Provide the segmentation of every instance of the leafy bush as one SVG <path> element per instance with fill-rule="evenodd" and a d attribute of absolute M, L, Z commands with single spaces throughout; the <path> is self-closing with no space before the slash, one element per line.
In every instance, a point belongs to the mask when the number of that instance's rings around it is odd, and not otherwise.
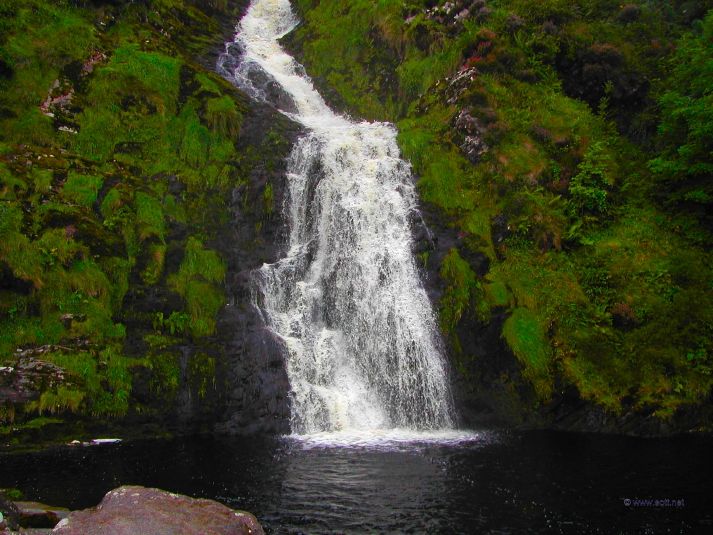
<path fill-rule="evenodd" d="M 583 162 L 578 166 L 576 175 L 572 178 L 569 189 L 572 205 L 577 214 L 582 215 L 586 214 L 603 215 L 609 211 L 609 191 L 614 184 L 614 174 L 613 161 L 607 150 L 606 143 L 599 141 L 592 144 L 586 151 Z"/>
<path fill-rule="evenodd" d="M 699 29 L 686 35 L 681 39 L 676 52 L 670 61 L 671 75 L 667 82 L 666 90 L 659 99 L 663 118 L 659 127 L 660 141 L 663 149 L 662 154 L 651 160 L 650 167 L 665 188 L 669 201 L 696 207 L 700 215 L 710 215 L 713 204 L 713 121 L 713 22 L 713 10 L 706 17 Z"/>

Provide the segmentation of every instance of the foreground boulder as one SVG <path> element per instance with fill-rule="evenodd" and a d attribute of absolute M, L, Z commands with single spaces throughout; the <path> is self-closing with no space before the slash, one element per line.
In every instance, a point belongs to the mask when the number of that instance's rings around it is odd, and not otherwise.
<path fill-rule="evenodd" d="M 171 535 L 179 533 L 183 535 L 264 535 L 263 529 L 252 514 L 241 511 L 236 511 L 214 501 L 205 499 L 196 499 L 156 489 L 137 486 L 122 486 L 107 493 L 100 504 L 95 508 L 72 512 L 55 527 L 52 533 L 68 535 Z"/>

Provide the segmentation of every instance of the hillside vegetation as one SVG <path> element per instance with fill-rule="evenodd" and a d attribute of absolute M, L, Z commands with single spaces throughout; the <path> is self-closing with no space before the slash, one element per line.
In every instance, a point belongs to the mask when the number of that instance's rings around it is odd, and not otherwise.
<path fill-rule="evenodd" d="M 297 0 L 303 23 L 287 41 L 333 104 L 359 117 L 397 122 L 401 149 L 414 167 L 423 204 L 442 216 L 458 236 L 458 243 L 436 268 L 446 286 L 440 306 L 441 325 L 456 356 L 456 366 L 465 377 L 485 356 L 460 342 L 456 327 L 467 320 L 486 326 L 492 317 L 506 315 L 500 334 L 519 361 L 539 405 L 574 386 L 580 396 L 616 415 L 629 411 L 652 414 L 664 420 L 709 400 L 713 383 L 713 277 L 710 251 L 713 207 L 713 7 L 711 1 L 680 1 L 544 0 L 407 1 Z M 480 274 L 472 259 L 489 267 Z"/>
<path fill-rule="evenodd" d="M 226 261 L 216 244 L 216 232 L 231 221 L 227 203 L 236 187 L 246 194 L 249 173 L 257 165 L 268 166 L 284 142 L 277 132 L 260 145 L 271 153 L 268 159 L 253 146 L 238 151 L 239 135 L 249 100 L 195 59 L 222 45 L 225 28 L 218 22 L 237 20 L 236 2 L 164 0 L 133 2 L 6 0 L 0 5 L 0 359 L 11 394 L 0 399 L 0 439 L 11 442 L 16 433 L 63 421 L 55 416 L 86 415 L 99 421 L 131 414 L 149 416 L 169 411 L 181 383 L 188 383 L 189 395 L 202 398 L 216 386 L 216 362 L 221 352 L 208 342 L 216 330 L 216 316 L 225 303 Z M 264 206 L 247 207 L 269 218 L 272 189 L 266 185 Z M 34 395 L 16 397 L 23 388 Z M 185 344 L 192 348 L 187 362 Z"/>

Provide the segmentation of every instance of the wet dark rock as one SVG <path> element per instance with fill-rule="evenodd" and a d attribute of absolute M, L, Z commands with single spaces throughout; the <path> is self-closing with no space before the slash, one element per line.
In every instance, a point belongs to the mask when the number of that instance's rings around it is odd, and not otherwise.
<path fill-rule="evenodd" d="M 267 73 L 258 66 L 249 65 L 238 74 L 242 77 L 242 82 L 249 86 L 254 97 L 272 105 L 282 111 L 289 113 L 297 112 L 296 104 L 290 95 Z M 241 62 L 241 57 L 244 51 L 238 43 L 229 43 L 226 47 L 218 62 L 218 72 L 229 80 L 234 80 L 236 71 Z"/>
<path fill-rule="evenodd" d="M 510 14 L 506 21 L 506 27 L 508 31 L 513 33 L 522 28 L 525 24 L 524 19 L 516 14 Z"/>
<path fill-rule="evenodd" d="M 17 521 L 18 511 L 16 505 L 11 501 L 7 499 L 0 492 L 0 513 L 2 513 L 3 519 L 0 523 L 0 535 L 7 533 L 9 529 L 18 529 L 19 525 Z"/>
<path fill-rule="evenodd" d="M 462 109 L 459 113 L 455 121 L 456 130 L 461 134 L 461 139 L 459 146 L 467 158 L 474 164 L 478 163 L 482 157 L 488 150 L 489 148 L 483 138 L 486 130 L 479 122 L 477 118 L 473 117 L 469 109 Z"/>
<path fill-rule="evenodd" d="M 510 236 L 511 232 L 507 217 L 503 214 L 498 214 L 491 220 L 491 233 L 494 245 L 498 245 L 504 242 L 505 239 Z"/>
<path fill-rule="evenodd" d="M 618 17 L 619 21 L 626 23 L 636 22 L 640 17 L 641 13 L 641 9 L 638 5 L 634 4 L 627 4 L 621 7 Z"/>
<path fill-rule="evenodd" d="M 445 92 L 447 101 L 450 104 L 456 104 L 460 98 L 471 86 L 478 76 L 478 71 L 474 66 L 469 68 L 465 68 L 447 79 L 446 80 L 446 84 L 447 84 Z"/>
<path fill-rule="evenodd" d="M 614 327 L 623 330 L 629 330 L 635 327 L 640 323 L 632 307 L 626 303 L 616 303 L 611 308 L 609 312 L 611 314 Z"/>
<path fill-rule="evenodd" d="M 33 502 L 15 501 L 17 523 L 24 528 L 53 528 L 56 524 L 69 515 L 69 510 L 65 508 L 49 506 L 38 502 Z"/>
<path fill-rule="evenodd" d="M 285 348 L 266 327 L 260 311 L 256 304 L 255 271 L 265 263 L 275 262 L 281 255 L 286 234 L 286 224 L 280 212 L 286 198 L 286 159 L 300 131 L 298 127 L 266 105 L 254 104 L 241 132 L 241 143 L 258 145 L 278 126 L 288 142 L 274 156 L 274 165 L 257 166 L 252 172 L 249 186 L 233 192 L 230 208 L 232 222 L 221 229 L 214 245 L 227 261 L 226 290 L 228 305 L 220 312 L 215 342 L 222 348 L 224 368 L 221 372 L 226 385 L 218 418 L 218 429 L 225 432 L 245 434 L 258 432 L 277 433 L 289 432 L 289 411 L 288 394 L 290 389 L 284 361 Z M 274 211 L 271 215 L 255 209 L 263 205 L 263 190 L 268 183 L 272 186 Z M 256 231 L 258 221 L 260 230 Z"/>
<path fill-rule="evenodd" d="M 171 535 L 179 533 L 183 535 L 263 535 L 263 530 L 256 518 L 250 513 L 231 509 L 215 501 L 204 499 L 197 499 L 156 489 L 137 486 L 123 486 L 107 493 L 101 503 L 95 508 L 72 512 L 54 528 L 53 533 L 64 535 L 134 535 L 140 533 L 156 535 Z"/>
<path fill-rule="evenodd" d="M 559 29 L 556 23 L 550 20 L 546 21 L 542 24 L 542 31 L 546 34 L 552 35 L 556 35 L 559 31 Z"/>
<path fill-rule="evenodd" d="M 628 121 L 628 117 L 645 104 L 650 82 L 637 70 L 637 66 L 627 64 L 624 54 L 616 46 L 606 43 L 597 43 L 587 47 L 582 47 L 573 54 L 560 53 L 556 60 L 556 66 L 563 78 L 563 88 L 568 96 L 581 99 L 587 102 L 591 108 L 596 110 L 602 98 L 607 97 L 611 106 L 616 106 L 622 111 L 620 121 L 623 125 Z"/>
<path fill-rule="evenodd" d="M 0 59 L 0 79 L 8 80 L 12 78 L 14 71 L 11 65 L 4 60 Z"/>
<path fill-rule="evenodd" d="M 67 383 L 65 371 L 56 365 L 28 356 L 23 356 L 9 365 L 0 367 L 0 404 L 9 404 L 13 405 L 22 404 L 38 398 L 43 391 Z M 53 346 L 44 346 L 48 348 Z"/>
<path fill-rule="evenodd" d="M 460 364 L 459 371 L 453 378 L 453 393 L 461 424 L 465 427 L 496 426 L 520 426 L 543 420 L 532 408 L 536 405 L 536 395 L 530 383 L 522 375 L 522 367 L 502 337 L 502 327 L 507 317 L 507 313 L 501 309 L 493 313 L 489 322 L 483 324 L 472 317 L 462 319 L 457 327 L 456 334 L 462 348 L 462 354 L 452 357 Z"/>
<path fill-rule="evenodd" d="M 463 142 L 460 144 L 460 148 L 469 160 L 474 164 L 478 163 L 482 157 L 488 150 L 488 146 L 479 135 L 470 135 L 465 137 Z"/>
<path fill-rule="evenodd" d="M 476 18 L 479 22 L 483 22 L 487 20 L 490 16 L 492 13 L 492 9 L 491 9 L 487 7 L 482 7 L 477 11 Z"/>

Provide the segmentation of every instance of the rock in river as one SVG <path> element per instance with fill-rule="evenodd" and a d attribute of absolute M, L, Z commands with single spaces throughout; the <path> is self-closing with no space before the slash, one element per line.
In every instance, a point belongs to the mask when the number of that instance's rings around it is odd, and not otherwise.
<path fill-rule="evenodd" d="M 156 489 L 137 486 L 122 486 L 107 493 L 100 504 L 95 508 L 72 512 L 67 518 L 59 522 L 52 533 L 64 535 L 134 535 L 140 533 L 144 535 L 171 535 L 179 533 L 183 535 L 264 535 L 263 529 L 252 514 L 234 510 L 214 501 L 205 499 L 196 499 Z"/>

